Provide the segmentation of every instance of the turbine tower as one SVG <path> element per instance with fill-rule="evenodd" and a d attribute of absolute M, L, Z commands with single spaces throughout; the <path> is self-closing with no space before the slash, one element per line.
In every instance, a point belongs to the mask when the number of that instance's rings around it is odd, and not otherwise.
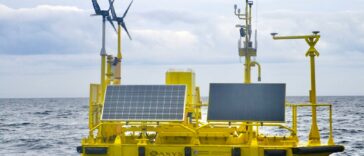
<path fill-rule="evenodd" d="M 100 52 L 101 60 L 101 83 L 102 91 L 104 92 L 106 87 L 105 76 L 106 60 L 107 52 L 106 54 L 105 43 L 105 38 L 106 20 L 108 20 L 116 32 L 116 29 L 110 16 L 109 12 L 111 8 L 110 6 L 108 10 L 101 10 L 97 0 L 92 0 L 93 7 L 95 11 L 95 14 L 90 15 L 93 16 L 102 16 L 102 47 Z M 103 95 L 105 94 L 102 94 L 102 98 L 103 100 Z"/>
<path fill-rule="evenodd" d="M 131 35 L 130 35 L 126 26 L 124 18 L 125 18 L 133 2 L 133 0 L 132 0 L 121 18 L 116 15 L 116 12 L 114 6 L 114 0 L 109 0 L 110 8 L 112 16 L 113 17 L 112 20 L 117 22 L 118 24 L 118 50 L 117 59 L 116 57 L 114 61 L 115 63 L 115 69 L 114 74 L 115 74 L 113 83 L 116 84 L 120 84 L 121 82 L 121 62 L 122 58 L 121 47 L 121 28 L 123 28 L 127 34 L 130 40 L 132 40 Z"/>

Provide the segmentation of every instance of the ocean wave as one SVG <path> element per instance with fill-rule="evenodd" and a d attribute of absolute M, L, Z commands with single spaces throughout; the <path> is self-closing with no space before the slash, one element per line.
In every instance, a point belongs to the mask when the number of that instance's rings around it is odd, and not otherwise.
<path fill-rule="evenodd" d="M 60 155 L 78 155 L 74 149 L 80 144 L 81 138 L 88 135 L 88 98 L 82 98 L 64 99 L 60 98 L 51 99 L 0 99 L 0 103 L 2 108 L 0 112 L 0 142 L 3 150 L 0 150 L 0 155 L 47 155 L 51 154 Z M 355 155 L 364 155 L 364 140 L 363 142 L 364 131 L 363 127 L 364 123 L 364 97 L 319 97 L 318 101 L 333 104 L 334 130 L 334 139 L 336 143 L 346 146 L 345 152 L 335 154 L 335 156 Z M 310 108 L 305 108 L 298 111 L 298 120 L 299 125 L 298 130 L 298 135 L 301 140 L 306 140 L 311 126 L 311 119 Z M 323 142 L 327 141 L 329 133 L 327 109 L 317 109 L 324 112 L 318 118 L 320 133 L 323 138 Z M 287 130 L 275 128 L 262 128 L 261 132 L 266 134 L 283 135 L 290 134 Z M 301 103 L 306 101 L 307 97 L 288 97 L 287 100 L 293 103 Z M 291 114 L 290 109 L 287 109 L 286 118 L 289 126 L 291 122 Z M 206 110 L 203 110 L 203 114 L 206 115 Z"/>

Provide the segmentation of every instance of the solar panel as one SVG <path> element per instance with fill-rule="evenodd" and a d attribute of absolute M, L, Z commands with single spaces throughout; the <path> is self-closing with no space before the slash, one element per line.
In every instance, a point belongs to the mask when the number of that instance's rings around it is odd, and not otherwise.
<path fill-rule="evenodd" d="M 208 113 L 207 120 L 212 121 L 248 121 L 271 122 L 284 122 L 285 118 L 285 84 L 223 84 L 210 84 L 209 102 L 208 109 Z"/>
<path fill-rule="evenodd" d="M 183 121 L 185 107 L 186 89 L 186 85 L 109 85 L 106 90 L 105 101 L 102 114 L 102 120 L 121 121 Z"/>

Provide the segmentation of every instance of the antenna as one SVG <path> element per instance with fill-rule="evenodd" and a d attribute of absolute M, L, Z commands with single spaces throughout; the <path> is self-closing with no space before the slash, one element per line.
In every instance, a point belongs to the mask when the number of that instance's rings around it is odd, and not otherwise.
<path fill-rule="evenodd" d="M 98 0 L 92 0 L 93 7 L 95 11 L 95 14 L 90 15 L 93 16 L 102 16 L 102 47 L 100 52 L 101 60 L 101 82 L 101 91 L 102 89 L 101 99 L 104 99 L 104 93 L 106 89 L 106 83 L 105 79 L 106 71 L 105 73 L 106 65 L 106 57 L 107 55 L 105 47 L 106 33 L 105 34 L 106 24 L 106 19 L 110 23 L 115 31 L 116 33 L 116 29 L 114 24 L 112 20 L 111 19 L 109 12 L 110 10 L 110 6 L 108 10 L 101 10 L 101 9 L 97 1 Z"/>
<path fill-rule="evenodd" d="M 238 19 L 242 21 L 242 24 L 237 24 L 236 27 L 239 28 L 239 32 L 238 49 L 240 58 L 245 56 L 244 71 L 244 82 L 247 83 L 251 83 L 251 67 L 255 67 L 256 64 L 258 67 L 258 78 L 259 82 L 261 78 L 260 74 L 261 72 L 260 64 L 254 59 L 257 55 L 257 49 L 258 45 L 257 40 L 257 31 L 255 28 L 255 33 L 254 40 L 256 41 L 252 41 L 252 11 L 253 1 L 249 0 L 246 0 L 245 4 L 245 8 L 244 12 L 241 13 L 241 11 L 235 3 L 234 8 L 234 13 L 238 18 Z M 241 42 L 245 43 L 244 44 L 243 47 Z"/>
<path fill-rule="evenodd" d="M 133 0 L 130 3 L 128 7 L 124 13 L 122 17 L 118 17 L 116 14 L 114 6 L 114 0 L 109 0 L 110 5 L 110 9 L 112 14 L 113 19 L 112 20 L 116 21 L 120 27 L 121 26 L 124 29 L 128 36 L 130 40 L 132 40 L 131 35 L 129 33 L 125 23 L 124 19 L 126 16 L 133 2 Z"/>

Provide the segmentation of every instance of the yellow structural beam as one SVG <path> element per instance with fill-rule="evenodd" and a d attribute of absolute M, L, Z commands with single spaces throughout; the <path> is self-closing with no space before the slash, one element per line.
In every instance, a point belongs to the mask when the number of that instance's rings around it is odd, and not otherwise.
<path fill-rule="evenodd" d="M 105 71 L 106 67 L 106 55 L 102 55 L 101 58 L 101 80 L 100 78 L 101 84 L 101 100 L 103 101 L 106 88 L 105 73 L 106 75 Z"/>
<path fill-rule="evenodd" d="M 106 85 L 112 84 L 111 83 L 114 75 L 112 69 L 113 60 L 113 56 L 112 55 L 108 55 L 107 58 L 107 62 L 106 77 Z"/>
<path fill-rule="evenodd" d="M 120 25 L 118 25 L 118 44 L 117 61 L 118 61 L 114 71 L 115 75 L 113 82 L 113 84 L 115 84 L 119 85 L 121 82 L 121 62 L 122 58 L 121 47 L 121 32 L 122 30 Z"/>
<path fill-rule="evenodd" d="M 319 56 L 319 53 L 315 47 L 320 38 L 320 35 L 318 35 L 319 31 L 314 31 L 312 35 L 292 36 L 277 36 L 277 33 L 272 33 L 271 36 L 272 34 L 274 40 L 282 40 L 299 39 L 304 39 L 309 46 L 308 52 L 307 50 L 306 55 L 310 57 L 310 70 L 311 76 L 310 74 L 311 82 L 311 89 L 309 93 L 310 101 L 312 104 L 312 123 L 310 132 L 309 137 L 309 144 L 311 145 L 320 144 L 320 137 L 319 130 L 317 124 L 316 104 L 317 104 L 316 88 L 315 69 L 315 56 Z"/>
<path fill-rule="evenodd" d="M 122 59 L 121 46 L 121 32 L 122 30 L 120 25 L 118 25 L 118 54 L 117 55 L 118 59 Z"/>
<path fill-rule="evenodd" d="M 245 59 L 245 70 L 244 79 L 244 83 L 248 83 L 247 84 L 251 83 L 251 56 L 247 54 L 246 54 Z M 248 14 L 252 12 L 250 10 L 249 12 L 248 1 L 246 1 L 246 7 L 245 12 L 246 18 L 245 23 L 247 27 L 250 23 L 251 18 L 251 14 Z M 246 29 L 245 29 L 247 36 L 246 34 L 245 39 L 246 53 L 249 53 L 248 52 L 248 45 L 250 40 L 248 36 L 249 32 L 248 31 L 250 30 Z"/>
<path fill-rule="evenodd" d="M 274 34 L 273 39 L 278 40 L 294 39 L 303 39 L 310 38 L 314 38 L 318 35 L 309 35 L 295 36 L 275 36 Z"/>

